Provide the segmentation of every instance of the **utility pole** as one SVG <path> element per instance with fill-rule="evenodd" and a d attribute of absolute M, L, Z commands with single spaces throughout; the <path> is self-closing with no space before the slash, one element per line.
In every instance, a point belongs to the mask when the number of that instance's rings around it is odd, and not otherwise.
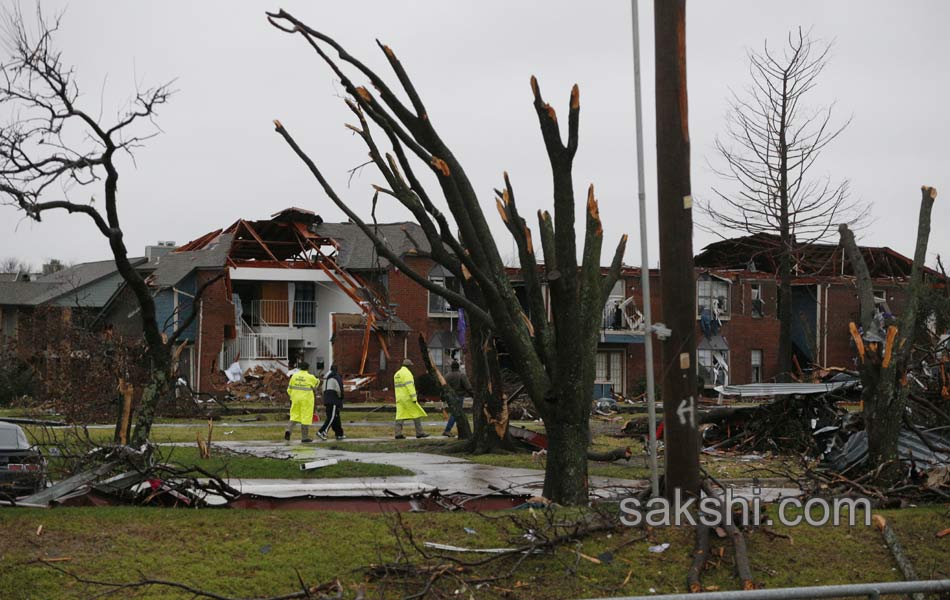
<path fill-rule="evenodd" d="M 663 374 L 662 392 L 664 413 L 665 467 L 665 496 L 672 499 L 675 488 L 686 494 L 699 492 L 699 439 L 697 425 L 696 348 L 696 288 L 692 244 L 693 233 L 686 63 L 686 0 L 656 0 L 654 4 L 657 173 L 662 306 L 663 319 L 672 332 L 663 345 Z"/>
<path fill-rule="evenodd" d="M 651 488 L 653 497 L 659 497 L 656 427 L 656 406 L 652 339 L 653 333 L 651 307 L 647 225 L 644 162 L 643 153 L 641 81 L 640 70 L 640 49 L 638 0 L 632 0 L 632 19 L 634 63 L 636 147 L 637 153 L 638 197 L 641 245 L 641 281 L 644 333 L 645 372 L 648 412 L 648 449 L 651 474 Z"/>

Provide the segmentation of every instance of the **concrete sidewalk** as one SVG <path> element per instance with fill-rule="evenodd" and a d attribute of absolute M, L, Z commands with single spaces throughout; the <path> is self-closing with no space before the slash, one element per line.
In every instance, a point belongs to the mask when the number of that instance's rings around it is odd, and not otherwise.
<path fill-rule="evenodd" d="M 313 480 L 230 480 L 230 484 L 244 492 L 283 496 L 310 494 L 348 495 L 347 491 L 362 495 L 382 495 L 384 488 L 399 493 L 409 493 L 398 488 L 418 490 L 438 488 L 443 493 L 489 494 L 494 490 L 504 490 L 514 494 L 542 495 L 544 472 L 539 470 L 484 465 L 456 457 L 416 452 L 353 452 L 322 447 L 317 443 L 312 444 L 260 441 L 214 442 L 214 446 L 262 457 L 291 458 L 303 462 L 326 458 L 397 466 L 413 471 L 413 476 L 370 478 L 343 478 L 323 481 Z M 591 477 L 591 494 L 601 497 L 612 497 L 629 495 L 647 486 L 648 481 L 600 477 Z M 194 446 L 193 442 L 172 445 Z M 363 441 L 382 441 L 377 438 Z"/>

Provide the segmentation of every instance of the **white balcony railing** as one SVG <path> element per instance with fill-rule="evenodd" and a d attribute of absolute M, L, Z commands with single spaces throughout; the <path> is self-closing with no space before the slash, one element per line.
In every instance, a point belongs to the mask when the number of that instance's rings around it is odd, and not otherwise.
<path fill-rule="evenodd" d="M 251 334 L 238 337 L 239 347 L 239 357 L 243 360 L 266 360 L 270 359 L 287 361 L 288 357 L 288 339 L 272 334 Z"/>
<path fill-rule="evenodd" d="M 316 326 L 317 301 L 313 301 L 257 300 L 252 300 L 245 305 L 245 317 L 252 326 L 286 326 L 309 327 Z"/>

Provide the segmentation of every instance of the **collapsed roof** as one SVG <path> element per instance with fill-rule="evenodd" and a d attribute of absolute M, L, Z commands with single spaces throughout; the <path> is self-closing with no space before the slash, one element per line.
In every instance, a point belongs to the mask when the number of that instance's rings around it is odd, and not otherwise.
<path fill-rule="evenodd" d="M 760 271 L 770 273 L 777 273 L 783 250 L 778 235 L 760 233 L 752 235 L 724 240 L 707 245 L 695 258 L 695 266 L 715 269 Z M 853 267 L 847 259 L 843 248 L 838 244 L 814 243 L 795 245 L 792 255 L 794 272 L 799 276 L 827 277 L 854 276 Z M 887 247 L 859 246 L 872 278 L 906 279 L 910 277 L 913 260 Z M 940 273 L 925 267 L 925 273 L 943 280 Z"/>

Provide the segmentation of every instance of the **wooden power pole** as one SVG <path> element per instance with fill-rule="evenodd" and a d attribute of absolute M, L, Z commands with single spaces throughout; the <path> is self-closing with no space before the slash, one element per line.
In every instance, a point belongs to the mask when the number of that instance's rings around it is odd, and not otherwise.
<path fill-rule="evenodd" d="M 697 427 L 696 322 L 696 282 L 693 259 L 692 238 L 693 234 L 686 62 L 685 0 L 655 0 L 655 78 L 658 206 L 662 304 L 662 316 L 672 333 L 663 345 L 663 369 L 662 394 L 664 413 L 665 466 L 665 495 L 672 499 L 674 489 L 680 488 L 684 495 L 699 492 L 699 439 Z"/>

